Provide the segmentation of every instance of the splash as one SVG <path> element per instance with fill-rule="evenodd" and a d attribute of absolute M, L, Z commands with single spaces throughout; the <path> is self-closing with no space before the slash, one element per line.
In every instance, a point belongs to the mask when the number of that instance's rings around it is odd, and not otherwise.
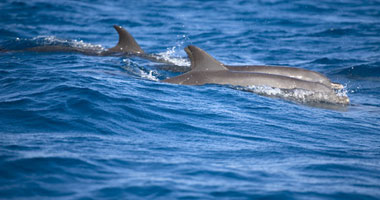
<path fill-rule="evenodd" d="M 236 89 L 253 92 L 260 95 L 272 97 L 279 98 L 304 104 L 310 104 L 321 103 L 332 104 L 349 105 L 349 99 L 347 95 L 347 91 L 345 88 L 336 91 L 332 94 L 317 92 L 312 91 L 303 89 L 284 89 L 276 88 L 265 86 L 250 86 L 246 87 L 240 87 Z"/>
<path fill-rule="evenodd" d="M 83 42 L 82 40 L 78 41 L 76 40 L 74 40 L 70 42 L 70 46 L 76 47 L 77 48 L 93 50 L 96 50 L 102 52 L 100 51 L 105 51 L 105 49 L 102 45 L 98 44 L 94 44 Z"/>
<path fill-rule="evenodd" d="M 129 59 L 123 59 L 123 62 L 127 65 L 123 66 L 122 67 L 122 68 L 132 75 L 146 79 L 159 82 L 159 80 L 158 76 L 159 76 L 158 72 L 154 70 L 149 70 L 142 68 L 139 67 L 139 66 Z"/>
<path fill-rule="evenodd" d="M 177 40 L 176 45 L 170 48 L 166 48 L 168 49 L 164 52 L 159 53 L 155 55 L 157 57 L 155 58 L 161 59 L 178 66 L 190 66 L 190 63 L 188 59 L 180 57 L 179 52 L 182 52 L 182 50 L 184 47 L 185 42 L 190 39 L 185 35 L 177 35 Z"/>
<path fill-rule="evenodd" d="M 166 49 L 168 50 L 167 51 L 159 53 L 155 55 L 158 59 L 161 59 L 166 61 L 170 63 L 172 63 L 178 66 L 190 66 L 190 61 L 189 63 L 188 59 L 183 58 L 179 57 L 175 57 L 177 53 L 176 52 L 176 46 L 175 46 L 171 48 Z"/>
<path fill-rule="evenodd" d="M 55 36 L 39 36 L 32 39 L 33 41 L 33 39 L 37 41 L 42 40 L 42 43 L 39 45 L 59 45 L 71 47 L 82 50 L 87 50 L 96 51 L 100 52 L 105 50 L 106 49 L 99 44 L 95 44 L 87 43 L 82 40 L 68 40 L 56 38 Z"/>
<path fill-rule="evenodd" d="M 155 81 L 157 81 L 158 83 L 159 79 L 157 77 L 158 72 L 157 74 L 157 72 L 153 70 L 148 70 L 150 71 L 146 72 L 142 70 L 140 70 L 140 75 L 143 79 L 144 78 Z"/>

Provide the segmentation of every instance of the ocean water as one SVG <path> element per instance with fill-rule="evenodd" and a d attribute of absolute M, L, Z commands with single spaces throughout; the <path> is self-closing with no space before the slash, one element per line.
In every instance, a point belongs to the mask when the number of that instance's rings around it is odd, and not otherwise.
<path fill-rule="evenodd" d="M 17 51 L 0 53 L 0 199 L 380 199 L 380 1 L 329 0 L 317 1 L 300 0 L 288 2 L 283 0 L 253 1 L 150 1 L 79 1 L 37 0 L 33 1 L 1 0 L 0 5 L 0 49 L 21 50 L 30 47 L 60 44 L 78 48 L 105 49 L 116 45 L 118 35 L 111 25 L 117 24 L 126 28 L 146 52 L 154 53 L 180 65 L 189 66 L 183 47 L 197 45 L 222 62 L 230 65 L 257 64 L 294 66 L 321 72 L 333 81 L 345 85 L 344 92 L 351 100 L 350 106 L 329 108 L 307 105 L 281 98 L 273 98 L 235 88 L 217 85 L 189 86 L 167 84 L 158 81 L 179 74 L 160 69 L 160 64 L 135 57 L 99 57 L 67 52 L 37 52 Z"/>

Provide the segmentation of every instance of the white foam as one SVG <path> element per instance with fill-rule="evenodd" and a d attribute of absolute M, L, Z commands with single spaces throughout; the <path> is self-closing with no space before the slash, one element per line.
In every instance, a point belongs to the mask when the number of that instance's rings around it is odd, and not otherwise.
<path fill-rule="evenodd" d="M 32 41 L 43 41 L 43 44 L 47 45 L 57 43 L 67 43 L 68 41 L 69 40 L 59 39 L 54 36 L 37 36 L 32 38 Z"/>
<path fill-rule="evenodd" d="M 342 89 L 338 90 L 337 91 L 337 95 L 343 97 L 347 97 L 348 90 L 347 89 L 345 85 Z"/>
<path fill-rule="evenodd" d="M 158 73 L 157 72 L 153 70 L 149 70 L 149 72 L 148 73 L 142 70 L 140 70 L 140 75 L 143 79 L 144 78 L 155 81 L 159 81 L 160 80 L 156 77 Z"/>
<path fill-rule="evenodd" d="M 329 94 L 317 92 L 301 89 L 286 89 L 274 88 L 266 86 L 249 86 L 244 88 L 238 88 L 240 89 L 250 91 L 261 95 L 280 98 L 284 99 L 298 102 L 303 103 L 321 103 L 344 104 L 348 104 L 349 102 L 346 89 L 344 89 L 337 91 L 333 94 Z"/>
<path fill-rule="evenodd" d="M 78 41 L 76 40 L 72 40 L 70 43 L 72 46 L 85 49 L 89 49 L 103 51 L 106 49 L 101 45 L 99 44 L 94 44 L 83 42 L 83 40 Z"/>
<path fill-rule="evenodd" d="M 33 38 L 32 37 L 32 41 L 40 41 L 43 43 L 40 45 L 65 45 L 76 48 L 86 50 L 103 51 L 106 49 L 101 45 L 99 44 L 95 44 L 87 43 L 82 40 L 68 40 L 56 38 L 55 36 L 37 36 Z"/>
<path fill-rule="evenodd" d="M 137 66 L 134 62 L 129 59 L 123 59 L 123 63 L 124 61 L 126 64 L 126 66 L 121 67 L 126 70 L 130 73 L 139 77 L 154 81 L 159 81 L 158 74 L 158 72 L 154 70 L 150 70 L 147 72 L 137 67 L 133 67 L 133 66 Z"/>
<path fill-rule="evenodd" d="M 174 64 L 178 66 L 190 66 L 190 63 L 188 59 L 187 58 L 183 58 L 181 57 L 179 52 L 184 53 L 183 48 L 185 41 L 189 40 L 189 38 L 185 35 L 177 35 L 177 40 L 176 45 L 170 48 L 167 48 L 167 51 L 156 54 L 157 58 L 162 59 L 169 62 Z"/>

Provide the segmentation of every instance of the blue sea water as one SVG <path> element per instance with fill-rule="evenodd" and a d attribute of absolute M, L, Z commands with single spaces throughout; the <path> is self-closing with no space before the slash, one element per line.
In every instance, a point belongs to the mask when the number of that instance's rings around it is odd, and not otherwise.
<path fill-rule="evenodd" d="M 117 43 L 117 34 L 111 26 L 115 24 L 122 25 L 131 33 L 146 52 L 154 53 L 181 65 L 189 65 L 183 48 L 190 44 L 199 46 L 225 64 L 264 64 L 293 66 L 321 72 L 335 82 L 345 85 L 345 92 L 352 102 L 349 106 L 339 109 L 320 108 L 276 98 L 271 98 L 220 85 L 188 86 L 166 84 L 158 81 L 178 74 L 159 69 L 159 64 L 135 57 L 99 57 L 66 52 L 31 52 L 21 51 L 0 53 L 0 199 L 380 199 L 380 1 L 329 0 L 317 1 L 300 0 L 294 1 L 275 0 L 261 1 L 205 1 L 199 0 L 169 1 L 78 1 L 38 0 L 30 1 L 4 0 L 0 3 L 0 48 L 5 49 L 24 49 L 28 47 L 61 44 L 83 48 L 109 48 Z"/>

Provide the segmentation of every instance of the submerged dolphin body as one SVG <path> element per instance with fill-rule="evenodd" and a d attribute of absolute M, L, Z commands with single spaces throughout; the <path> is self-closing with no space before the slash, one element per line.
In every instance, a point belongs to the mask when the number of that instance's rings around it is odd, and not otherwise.
<path fill-rule="evenodd" d="M 131 55 L 137 55 L 144 54 L 144 52 L 132 36 L 132 35 L 120 26 L 114 25 L 115 30 L 118 32 L 119 38 L 117 45 L 111 48 L 104 50 L 99 47 L 89 48 L 85 48 L 76 46 L 62 45 L 47 45 L 28 48 L 20 50 L 7 50 L 3 49 L 2 52 L 18 52 L 22 51 L 45 52 L 70 52 L 81 53 L 87 55 L 96 56 Z"/>
<path fill-rule="evenodd" d="M 92 56 L 124 56 L 131 57 L 135 56 L 143 58 L 151 61 L 156 62 L 162 63 L 171 66 L 161 66 L 176 72 L 181 72 L 188 71 L 190 67 L 184 66 L 178 66 L 171 62 L 166 59 L 161 58 L 158 55 L 145 53 L 130 33 L 122 27 L 114 24 L 113 28 L 117 31 L 119 38 L 118 43 L 113 47 L 105 50 L 99 47 L 87 48 L 80 47 L 76 46 L 62 45 L 47 45 L 28 48 L 20 50 L 8 50 L 0 47 L 0 52 L 6 53 L 7 52 L 21 52 L 25 51 L 38 52 L 70 52 L 79 53 Z"/>
<path fill-rule="evenodd" d="M 90 49 L 72 46 L 54 45 L 41 46 L 28 48 L 23 51 L 49 52 L 76 52 L 88 55 L 97 56 L 136 56 L 155 61 L 164 63 L 166 60 L 161 60 L 152 54 L 146 54 L 139 45 L 131 34 L 122 27 L 114 24 L 113 28 L 117 31 L 119 38 L 118 43 L 114 47 L 104 50 L 97 48 Z"/>
<path fill-rule="evenodd" d="M 194 46 L 189 46 L 184 49 L 189 56 L 192 70 L 181 75 L 163 80 L 163 82 L 186 85 L 193 85 L 216 84 L 239 86 L 265 86 L 282 89 L 302 89 L 327 95 L 333 98 L 337 98 L 335 102 L 344 104 L 348 104 L 349 102 L 348 98 L 339 99 L 333 89 L 319 82 L 312 82 L 290 77 L 273 74 L 239 71 L 234 71 L 230 70 L 224 65 L 199 48 Z"/>

